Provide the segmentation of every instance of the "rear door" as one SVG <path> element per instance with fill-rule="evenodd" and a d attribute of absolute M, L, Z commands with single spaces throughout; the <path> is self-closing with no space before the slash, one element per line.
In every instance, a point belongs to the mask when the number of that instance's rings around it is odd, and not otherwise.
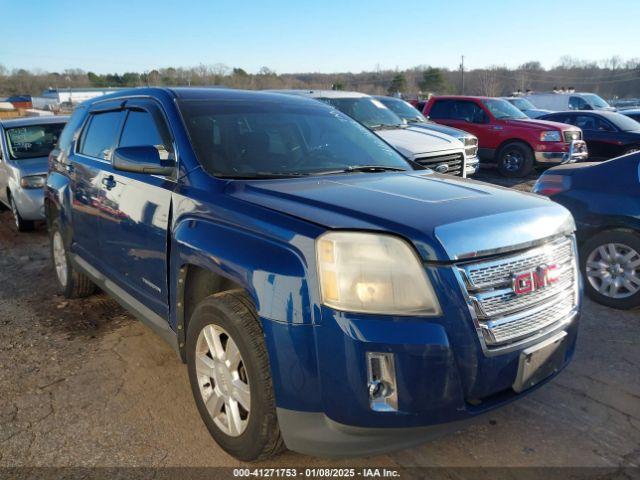
<path fill-rule="evenodd" d="M 70 154 L 68 160 L 70 165 L 68 169 L 73 196 L 71 210 L 73 234 L 72 249 L 91 264 L 103 272 L 104 266 L 104 258 L 100 254 L 99 245 L 101 241 L 98 231 L 98 219 L 104 214 L 103 203 L 101 195 L 101 185 L 102 171 L 110 166 L 111 157 L 125 114 L 122 108 L 122 101 L 97 104 L 90 111 L 80 136 Z"/>
<path fill-rule="evenodd" d="M 108 260 L 107 275 L 132 296 L 159 315 L 168 318 L 167 245 L 171 199 L 176 183 L 175 178 L 119 171 L 107 164 L 100 185 L 104 208 L 100 217 L 101 255 Z M 158 149 L 162 158 L 174 157 L 175 153 L 171 134 L 160 106 L 151 100 L 138 99 L 126 101 L 126 115 L 118 143 L 120 147 L 153 145 Z"/>

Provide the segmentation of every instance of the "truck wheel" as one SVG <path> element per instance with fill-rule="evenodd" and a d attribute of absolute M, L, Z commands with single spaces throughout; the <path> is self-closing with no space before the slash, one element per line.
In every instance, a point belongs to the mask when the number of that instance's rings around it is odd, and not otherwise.
<path fill-rule="evenodd" d="M 520 142 L 510 142 L 502 147 L 498 153 L 497 163 L 498 169 L 503 176 L 511 178 L 521 178 L 527 176 L 533 168 L 534 162 L 534 156 L 530 147 Z"/>
<path fill-rule="evenodd" d="M 14 218 L 14 221 L 16 228 L 19 232 L 23 232 L 32 231 L 34 228 L 34 222 L 22 219 L 20 215 L 14 200 L 12 196 L 9 196 L 10 209 Z"/>
<path fill-rule="evenodd" d="M 95 292 L 95 284 L 85 275 L 77 271 L 71 264 L 64 240 L 57 221 L 53 221 L 49 231 L 50 237 L 51 253 L 59 291 L 63 295 L 67 298 L 80 298 L 88 296 Z"/>
<path fill-rule="evenodd" d="M 580 259 L 581 267 L 587 293 L 594 301 L 613 308 L 622 309 L 630 309 L 640 305 L 640 235 L 628 230 L 608 230 L 595 235 L 585 242 L 581 249 Z"/>
<path fill-rule="evenodd" d="M 262 329 L 250 298 L 243 291 L 235 290 L 209 296 L 197 305 L 188 325 L 186 343 L 186 353 L 189 377 L 196 404 L 203 421 L 216 442 L 229 454 L 242 461 L 252 461 L 266 459 L 280 452 L 284 447 L 277 421 L 269 363 Z"/>

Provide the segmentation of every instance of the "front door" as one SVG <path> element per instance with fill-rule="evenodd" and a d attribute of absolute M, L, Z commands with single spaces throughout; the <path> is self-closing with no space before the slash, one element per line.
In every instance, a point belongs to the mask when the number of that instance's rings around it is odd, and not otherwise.
<path fill-rule="evenodd" d="M 176 183 L 173 178 L 119 171 L 108 165 L 103 172 L 100 184 L 103 209 L 100 216 L 101 255 L 108 259 L 107 274 L 132 296 L 162 317 L 168 318 L 167 247 L 171 199 Z M 173 142 L 160 107 L 150 100 L 129 100 L 126 104 L 126 116 L 118 143 L 118 147 L 154 145 L 160 152 L 161 157 L 167 158 L 174 155 Z"/>
<path fill-rule="evenodd" d="M 69 155 L 69 176 L 71 185 L 72 199 L 71 211 L 73 234 L 71 249 L 90 263 L 101 270 L 104 266 L 104 259 L 100 254 L 99 244 L 101 240 L 98 230 L 98 220 L 103 213 L 100 183 L 103 169 L 110 167 L 111 154 L 115 146 L 125 113 L 121 107 L 122 101 L 97 104 L 89 114 L 79 139 Z"/>

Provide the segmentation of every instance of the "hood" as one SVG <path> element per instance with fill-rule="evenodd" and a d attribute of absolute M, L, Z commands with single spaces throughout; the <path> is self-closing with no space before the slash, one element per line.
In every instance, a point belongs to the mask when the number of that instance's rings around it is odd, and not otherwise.
<path fill-rule="evenodd" d="M 409 129 L 417 131 L 421 131 L 421 133 L 425 133 L 425 131 L 437 132 L 443 134 L 457 138 L 464 137 L 472 135 L 471 134 L 462 130 L 444 125 L 431 122 L 420 122 L 418 123 L 411 123 Z"/>
<path fill-rule="evenodd" d="M 20 177 L 31 175 L 46 174 L 48 170 L 48 157 L 38 157 L 34 158 L 15 160 L 11 160 L 11 166 L 20 173 Z"/>
<path fill-rule="evenodd" d="M 375 133 L 393 146 L 408 158 L 412 158 L 416 155 L 456 149 L 462 150 L 464 146 L 458 139 L 445 134 L 434 131 L 427 131 L 423 129 L 412 127 L 383 130 L 377 130 Z"/>
<path fill-rule="evenodd" d="M 351 174 L 293 179 L 229 182 L 227 193 L 236 198 L 259 205 L 332 229 L 348 229 L 380 231 L 400 235 L 412 241 L 425 261 L 446 261 L 485 255 L 490 252 L 505 251 L 530 244 L 561 232 L 574 231 L 573 219 L 567 210 L 546 198 L 490 185 L 475 181 L 420 171 L 408 173 Z"/>
<path fill-rule="evenodd" d="M 545 115 L 553 113 L 554 112 L 550 110 L 540 109 L 528 109 L 523 111 L 525 114 L 532 118 L 536 118 Z"/>
<path fill-rule="evenodd" d="M 506 123 L 513 126 L 518 126 L 528 128 L 536 128 L 542 131 L 551 129 L 555 129 L 563 131 L 568 130 L 580 130 L 576 127 L 571 125 L 547 120 L 532 119 L 528 119 L 518 120 L 513 119 L 511 120 L 505 120 Z"/>

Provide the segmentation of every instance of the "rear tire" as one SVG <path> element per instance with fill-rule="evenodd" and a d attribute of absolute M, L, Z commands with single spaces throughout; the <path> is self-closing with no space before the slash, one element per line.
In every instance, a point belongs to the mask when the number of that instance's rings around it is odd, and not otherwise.
<path fill-rule="evenodd" d="M 533 152 L 529 146 L 521 142 L 510 142 L 503 146 L 499 151 L 497 157 L 497 166 L 500 173 L 504 176 L 510 178 L 521 178 L 526 176 L 532 171 L 534 164 L 534 156 Z"/>
<path fill-rule="evenodd" d="M 72 266 L 64 239 L 57 220 L 53 220 L 49 230 L 51 254 L 59 292 L 66 298 L 81 298 L 89 296 L 95 292 L 96 288 L 95 284 L 85 275 L 77 270 Z"/>
<path fill-rule="evenodd" d="M 630 230 L 617 229 L 600 232 L 589 239 L 580 248 L 580 267 L 584 279 L 585 289 L 590 298 L 599 303 L 617 309 L 630 309 L 640 306 L 640 235 Z"/>
<path fill-rule="evenodd" d="M 18 232 L 26 232 L 34 230 L 34 222 L 32 221 L 25 220 L 21 217 L 14 200 L 12 196 L 9 196 L 10 209 L 14 218 L 14 223 Z"/>
<path fill-rule="evenodd" d="M 222 449 L 237 459 L 244 461 L 262 460 L 274 456 L 285 448 L 278 425 L 269 363 L 262 329 L 257 314 L 249 297 L 243 291 L 235 290 L 220 293 L 207 297 L 198 304 L 188 324 L 186 343 L 186 353 L 189 377 L 196 405 L 209 432 Z"/>

